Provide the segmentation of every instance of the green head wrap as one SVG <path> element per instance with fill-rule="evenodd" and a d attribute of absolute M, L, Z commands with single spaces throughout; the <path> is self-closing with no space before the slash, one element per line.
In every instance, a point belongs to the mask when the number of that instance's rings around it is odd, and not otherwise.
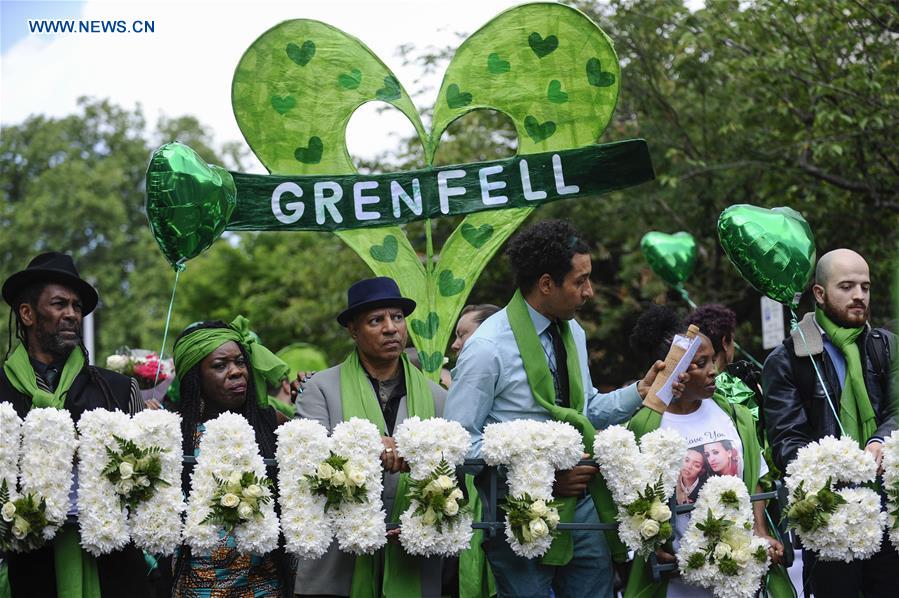
<path fill-rule="evenodd" d="M 233 341 L 240 345 L 246 352 L 249 358 L 249 367 L 253 380 L 259 404 L 267 407 L 267 385 L 278 386 L 283 379 L 290 377 L 289 366 L 260 343 L 257 335 L 250 330 L 248 320 L 239 314 L 226 328 L 198 328 L 181 337 L 174 346 L 173 355 L 175 370 L 178 382 L 182 380 L 183 376 L 207 356 L 226 342 Z"/>

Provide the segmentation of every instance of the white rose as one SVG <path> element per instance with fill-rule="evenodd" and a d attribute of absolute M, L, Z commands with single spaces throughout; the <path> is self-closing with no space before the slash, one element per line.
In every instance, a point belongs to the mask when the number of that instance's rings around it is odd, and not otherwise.
<path fill-rule="evenodd" d="M 542 518 L 538 517 L 530 521 L 528 525 L 528 529 L 534 538 L 541 538 L 547 536 L 550 532 L 549 528 Z"/>
<path fill-rule="evenodd" d="M 227 480 L 230 485 L 234 485 L 239 486 L 241 485 L 242 474 L 239 472 L 232 472 Z"/>
<path fill-rule="evenodd" d="M 545 517 L 548 513 L 548 508 L 546 505 L 544 500 L 535 500 L 530 507 L 529 511 L 532 516 L 537 517 Z"/>
<path fill-rule="evenodd" d="M 437 516 L 434 510 L 430 508 L 428 508 L 422 517 L 422 523 L 426 525 L 433 525 L 436 521 Z"/>
<path fill-rule="evenodd" d="M 431 494 L 436 494 L 442 492 L 436 481 L 431 481 L 423 488 L 422 493 L 425 497 Z"/>
<path fill-rule="evenodd" d="M 657 535 L 659 531 L 660 527 L 659 523 L 653 519 L 647 519 L 640 525 L 640 532 L 641 536 L 645 539 L 649 539 Z"/>
<path fill-rule="evenodd" d="M 354 468 L 351 473 L 347 474 L 352 483 L 359 487 L 363 486 L 366 480 L 365 478 L 365 474 L 359 469 Z"/>
<path fill-rule="evenodd" d="M 330 480 L 335 473 L 334 469 L 329 463 L 323 463 L 319 465 L 317 472 L 317 478 L 324 480 Z"/>
<path fill-rule="evenodd" d="M 331 484 L 338 487 L 344 485 L 346 481 L 346 475 L 341 471 L 336 471 L 331 478 Z"/>
<path fill-rule="evenodd" d="M 652 506 L 650 513 L 650 517 L 655 520 L 659 522 L 663 522 L 668 521 L 671 517 L 671 512 L 668 506 L 663 504 L 660 502 L 655 502 Z"/>
<path fill-rule="evenodd" d="M 442 475 L 435 480 L 438 487 L 442 490 L 448 490 L 454 487 L 454 483 L 448 476 Z"/>
<path fill-rule="evenodd" d="M 239 518 L 247 520 L 253 516 L 253 508 L 248 504 L 244 502 L 239 505 L 237 510 Z"/>
<path fill-rule="evenodd" d="M 136 485 L 143 487 L 149 487 L 151 484 L 150 479 L 145 476 L 139 476 L 135 481 Z"/>
<path fill-rule="evenodd" d="M 714 551 L 714 555 L 716 559 L 722 559 L 731 555 L 732 553 L 732 548 L 727 544 L 722 542 L 717 544 Z"/>
<path fill-rule="evenodd" d="M 225 507 L 231 508 L 236 507 L 240 503 L 240 499 L 236 494 L 230 493 L 225 493 L 220 500 L 220 504 Z"/>
<path fill-rule="evenodd" d="M 126 480 L 124 479 L 129 479 L 132 475 L 134 471 L 133 467 L 130 463 L 126 462 L 122 462 L 118 468 L 121 479 Z"/>
<path fill-rule="evenodd" d="M 459 510 L 459 506 L 455 500 L 447 500 L 444 506 L 444 513 L 449 516 L 452 516 L 457 514 Z"/>
<path fill-rule="evenodd" d="M 559 523 L 560 519 L 557 509 L 551 508 L 548 512 L 545 518 L 549 526 L 554 529 Z"/>
<path fill-rule="evenodd" d="M 747 548 L 740 548 L 740 549 L 733 551 L 732 555 L 734 559 L 739 565 L 744 566 L 748 563 L 752 555 Z"/>
<path fill-rule="evenodd" d="M 4 504 L 0 512 L 4 521 L 8 522 L 12 521 L 16 512 L 15 504 L 11 501 Z"/>
<path fill-rule="evenodd" d="M 17 517 L 13 525 L 12 530 L 14 537 L 20 540 L 24 538 L 28 533 L 30 529 L 30 524 L 21 517 Z"/>
<path fill-rule="evenodd" d="M 131 480 L 122 480 L 115 485 L 115 490 L 118 494 L 125 495 L 130 494 L 133 489 L 134 485 Z"/>
<path fill-rule="evenodd" d="M 112 371 L 122 372 L 129 362 L 129 358 L 123 355 L 119 355 L 111 355 L 107 358 L 106 365 L 107 369 L 114 370 Z"/>
<path fill-rule="evenodd" d="M 463 492 L 460 489 L 456 488 L 452 490 L 453 491 L 449 494 L 448 498 L 452 500 L 458 500 L 463 498 L 464 496 Z"/>
<path fill-rule="evenodd" d="M 254 498 L 258 498 L 262 496 L 263 490 L 260 486 L 256 484 L 252 484 L 243 490 L 242 494 L 247 497 Z"/>

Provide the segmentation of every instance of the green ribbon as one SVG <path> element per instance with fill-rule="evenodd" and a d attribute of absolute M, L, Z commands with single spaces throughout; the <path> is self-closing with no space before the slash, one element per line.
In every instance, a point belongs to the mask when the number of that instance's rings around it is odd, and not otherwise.
<path fill-rule="evenodd" d="M 50 407 L 63 410 L 67 393 L 76 377 L 81 371 L 85 364 L 84 353 L 78 348 L 72 350 L 68 357 L 62 370 L 56 390 L 51 394 L 37 387 L 36 376 L 25 346 L 19 343 L 4 365 L 4 370 L 12 386 L 21 393 L 32 398 L 32 407 Z"/>
<path fill-rule="evenodd" d="M 421 595 L 421 581 L 417 559 L 407 554 L 398 543 L 389 543 L 384 550 L 384 575 L 381 594 L 378 590 L 378 558 L 374 555 L 356 555 L 351 590 L 352 598 L 377 598 L 382 595 L 389 598 L 400 598 Z M 339 368 L 342 412 L 344 421 L 357 417 L 374 423 L 382 435 L 386 435 L 386 424 L 380 406 L 368 377 L 363 368 L 357 351 L 353 350 Z M 406 388 L 406 403 L 408 415 L 426 419 L 435 417 L 436 412 L 428 381 L 420 371 L 409 363 L 406 353 L 400 356 Z M 405 472 L 399 476 L 394 503 L 390 518 L 392 522 L 398 521 L 399 517 L 409 506 L 411 502 L 408 496 L 409 475 Z"/>
<path fill-rule="evenodd" d="M 742 479 L 750 494 L 754 493 L 759 481 L 761 454 L 761 448 L 755 429 L 755 425 L 752 415 L 746 407 L 731 403 L 723 396 L 717 393 L 710 399 L 731 418 L 743 445 L 744 464 Z M 657 583 L 652 580 L 649 564 L 646 560 L 635 557 L 624 594 L 624 598 L 665 598 L 668 582 L 664 577 Z M 765 584 L 766 595 L 778 598 L 791 598 L 797 596 L 786 570 L 781 564 L 769 569 Z M 628 429 L 632 431 L 638 441 L 645 435 L 659 428 L 663 415 L 647 407 L 642 407 L 628 423 Z M 768 532 L 778 535 L 776 528 L 768 522 Z M 745 458 L 746 455 L 758 455 L 760 458 Z"/>
<path fill-rule="evenodd" d="M 863 448 L 876 431 L 876 419 L 865 384 L 860 352 L 856 340 L 865 327 L 851 328 L 843 328 L 831 321 L 822 310 L 816 307 L 815 318 L 830 340 L 842 353 L 846 361 L 846 376 L 840 399 L 840 421 L 845 431 Z"/>
<path fill-rule="evenodd" d="M 521 292 L 517 290 L 506 308 L 512 330 L 521 355 L 529 386 L 536 403 L 548 411 L 554 420 L 569 423 L 582 434 L 585 452 L 592 455 L 595 432 L 594 427 L 583 413 L 585 400 L 577 349 L 568 322 L 560 322 L 561 336 L 567 355 L 566 366 L 569 374 L 570 398 L 570 408 L 557 405 L 553 380 L 546 357 Z M 615 523 L 617 510 L 601 474 L 597 474 L 591 480 L 589 488 L 599 519 L 605 523 Z M 570 532 L 565 531 L 558 534 L 547 553 L 543 556 L 542 563 L 548 565 L 563 566 L 573 558 L 573 539 Z M 613 556 L 617 561 L 626 558 L 626 549 L 613 530 L 605 533 Z M 574 496 L 561 499 L 563 505 L 559 513 L 561 522 L 573 522 L 577 501 Z"/>
<path fill-rule="evenodd" d="M 176 343 L 173 349 L 173 356 L 176 375 L 179 382 L 185 374 L 212 352 L 230 340 L 237 343 L 245 349 L 250 361 L 250 370 L 252 374 L 258 402 L 261 406 L 268 406 L 267 385 L 277 386 L 286 378 L 290 376 L 289 366 L 258 341 L 258 337 L 250 330 L 249 321 L 243 315 L 239 315 L 230 323 L 228 328 L 198 328 L 181 337 Z"/>

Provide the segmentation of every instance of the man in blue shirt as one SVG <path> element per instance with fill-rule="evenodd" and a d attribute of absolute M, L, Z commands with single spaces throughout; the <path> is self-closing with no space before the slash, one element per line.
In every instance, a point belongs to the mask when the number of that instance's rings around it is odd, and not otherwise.
<path fill-rule="evenodd" d="M 583 404 L 583 412 L 596 429 L 627 421 L 638 408 L 663 363 L 658 361 L 640 382 L 607 394 L 599 394 L 590 382 L 585 332 L 574 319 L 577 309 L 592 297 L 590 249 L 567 221 L 545 220 L 519 233 L 510 243 L 507 251 L 519 288 L 509 305 L 486 320 L 467 341 L 457 362 L 443 417 L 459 421 L 472 436 L 469 458 L 479 458 L 483 428 L 491 423 L 520 419 L 547 421 L 554 417 L 535 397 L 535 391 L 524 368 L 526 359 L 542 360 L 541 367 L 549 367 L 553 382 L 552 399 L 557 407 L 570 408 Z M 543 564 L 540 559 L 527 559 L 514 555 L 503 534 L 498 534 L 484 544 L 501 596 L 549 596 L 551 587 L 557 597 L 611 596 L 613 577 L 609 547 L 603 534 L 595 530 L 573 531 L 573 557 L 564 565 Z M 597 511 L 587 489 L 598 468 L 578 465 L 570 470 L 557 472 L 553 496 L 579 498 L 573 522 L 598 523 Z M 543 354 L 536 356 L 520 348 L 521 327 L 533 326 L 528 334 L 536 334 Z M 573 346 L 577 354 L 577 368 L 570 368 L 566 346 Z M 584 388 L 584 398 L 568 396 L 572 388 Z M 572 382 L 576 375 L 581 383 Z M 677 383 L 675 392 L 683 388 Z"/>

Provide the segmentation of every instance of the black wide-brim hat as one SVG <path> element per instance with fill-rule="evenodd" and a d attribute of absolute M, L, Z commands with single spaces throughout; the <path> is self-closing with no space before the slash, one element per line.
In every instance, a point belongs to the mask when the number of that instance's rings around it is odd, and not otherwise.
<path fill-rule="evenodd" d="M 82 315 L 87 315 L 95 309 L 99 300 L 99 295 L 92 285 L 81 278 L 70 255 L 57 252 L 47 252 L 39 255 L 32 260 L 25 269 L 8 277 L 2 287 L 2 295 L 5 301 L 14 309 L 19 306 L 13 305 L 22 290 L 35 283 L 54 283 L 63 285 L 75 291 L 81 299 L 82 305 Z"/>
<path fill-rule="evenodd" d="M 416 306 L 416 302 L 401 295 L 398 285 L 391 277 L 376 277 L 355 282 L 347 291 L 347 308 L 338 315 L 337 320 L 339 324 L 346 327 L 353 316 L 360 312 L 380 307 L 399 307 L 406 317 L 413 312 Z"/>

